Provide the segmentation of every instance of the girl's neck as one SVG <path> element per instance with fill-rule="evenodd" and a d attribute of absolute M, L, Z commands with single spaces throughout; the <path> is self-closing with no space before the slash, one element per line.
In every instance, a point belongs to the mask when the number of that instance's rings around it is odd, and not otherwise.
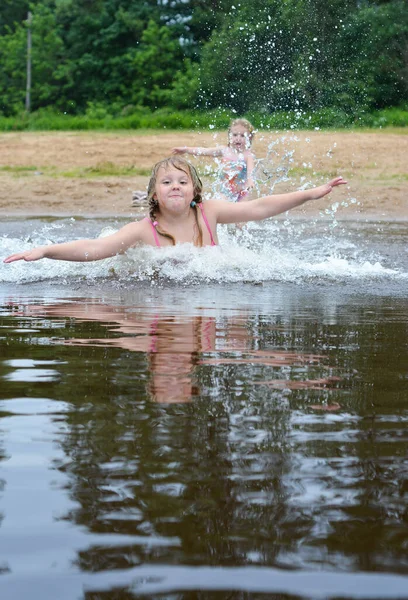
<path fill-rule="evenodd" d="M 176 244 L 181 243 L 190 243 L 195 244 L 198 234 L 196 218 L 194 214 L 194 210 L 190 207 L 188 207 L 188 211 L 181 214 L 165 213 L 159 213 L 156 217 L 159 227 L 174 237 Z"/>
<path fill-rule="evenodd" d="M 245 148 L 239 149 L 235 148 L 232 146 L 228 146 L 228 148 L 232 153 L 237 154 L 243 154 L 249 148 Z"/>

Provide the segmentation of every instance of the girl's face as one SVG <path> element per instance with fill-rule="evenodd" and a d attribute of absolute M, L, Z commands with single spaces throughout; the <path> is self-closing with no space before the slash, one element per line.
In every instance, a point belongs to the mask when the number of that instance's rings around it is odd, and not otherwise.
<path fill-rule="evenodd" d="M 242 125 L 235 125 L 230 128 L 229 134 L 229 145 L 233 148 L 238 151 L 242 151 L 250 147 L 251 143 L 250 135 L 247 129 Z"/>
<path fill-rule="evenodd" d="M 161 208 L 166 208 L 173 211 L 180 211 L 189 206 L 194 197 L 194 188 L 192 180 L 189 174 L 182 170 L 173 167 L 165 168 L 161 166 L 157 173 L 157 178 L 155 188 L 155 195 Z"/>

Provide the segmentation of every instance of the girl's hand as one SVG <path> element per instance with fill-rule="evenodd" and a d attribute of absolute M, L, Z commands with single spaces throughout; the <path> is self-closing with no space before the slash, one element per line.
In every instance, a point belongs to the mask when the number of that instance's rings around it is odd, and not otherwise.
<path fill-rule="evenodd" d="M 255 186 L 254 182 L 252 179 L 248 179 L 246 184 L 244 188 L 238 193 L 238 201 L 244 200 Z"/>
<path fill-rule="evenodd" d="M 186 152 L 186 147 L 174 147 L 172 150 L 172 154 L 182 154 Z"/>
<path fill-rule="evenodd" d="M 3 263 L 11 263 L 16 261 L 23 260 L 29 262 L 38 260 L 44 258 L 44 249 L 40 248 L 33 248 L 35 249 L 25 251 L 11 255 L 4 259 Z"/>
<path fill-rule="evenodd" d="M 330 193 L 334 187 L 341 185 L 349 183 L 340 176 L 333 179 L 327 183 L 311 190 L 313 194 L 311 199 L 318 199 L 323 197 Z"/>

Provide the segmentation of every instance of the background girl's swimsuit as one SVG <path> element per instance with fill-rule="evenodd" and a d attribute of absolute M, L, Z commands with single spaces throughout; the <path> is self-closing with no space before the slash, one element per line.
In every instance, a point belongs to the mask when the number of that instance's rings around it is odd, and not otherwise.
<path fill-rule="evenodd" d="M 237 160 L 225 159 L 222 158 L 218 174 L 218 180 L 216 187 L 216 191 L 224 195 L 231 202 L 238 202 L 247 193 L 243 188 L 247 180 L 247 165 L 243 155 L 239 155 Z"/>
<path fill-rule="evenodd" d="M 202 203 L 197 203 L 197 206 L 200 207 L 202 216 L 209 233 L 211 241 L 211 246 L 215 246 L 217 245 L 214 240 L 212 232 L 207 218 L 205 214 L 204 207 L 203 209 Z M 160 247 L 160 243 L 156 228 L 150 217 L 146 217 L 145 219 L 149 221 L 151 225 L 155 242 L 157 247 Z"/>

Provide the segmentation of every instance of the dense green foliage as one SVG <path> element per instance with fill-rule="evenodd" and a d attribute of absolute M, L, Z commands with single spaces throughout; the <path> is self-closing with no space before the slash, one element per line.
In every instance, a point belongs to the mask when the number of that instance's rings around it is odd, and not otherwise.
<path fill-rule="evenodd" d="M 293 127 L 334 122 L 338 125 L 370 124 L 368 115 L 390 107 L 406 107 L 408 100 L 408 13 L 405 0 L 374 1 L 366 0 L 253 0 L 241 3 L 230 0 L 51 0 L 2 0 L 0 11 L 0 128 L 38 128 L 48 122 L 56 128 L 118 127 L 149 127 L 161 122 L 168 127 L 194 126 L 208 120 L 202 113 L 208 111 L 216 127 L 230 114 L 252 114 L 254 119 L 267 123 L 289 123 Z M 24 115 L 26 77 L 28 10 L 32 11 L 32 75 L 31 108 L 35 115 Z"/>
<path fill-rule="evenodd" d="M 199 111 L 163 109 L 152 111 L 148 109 L 140 109 L 125 116 L 111 116 L 103 109 L 91 106 L 84 115 L 68 115 L 46 109 L 41 109 L 31 114 L 23 113 L 17 116 L 4 117 L 0 116 L 0 131 L 36 131 L 57 130 L 61 131 L 78 130 L 158 129 L 199 129 L 226 129 L 235 114 L 228 110 L 211 110 Z M 259 129 L 294 130 L 298 129 L 363 128 L 408 127 L 408 109 L 388 108 L 371 112 L 364 112 L 357 116 L 342 110 L 329 109 L 299 114 L 293 111 L 279 111 L 269 114 L 253 112 L 242 114 L 247 118 Z"/>

